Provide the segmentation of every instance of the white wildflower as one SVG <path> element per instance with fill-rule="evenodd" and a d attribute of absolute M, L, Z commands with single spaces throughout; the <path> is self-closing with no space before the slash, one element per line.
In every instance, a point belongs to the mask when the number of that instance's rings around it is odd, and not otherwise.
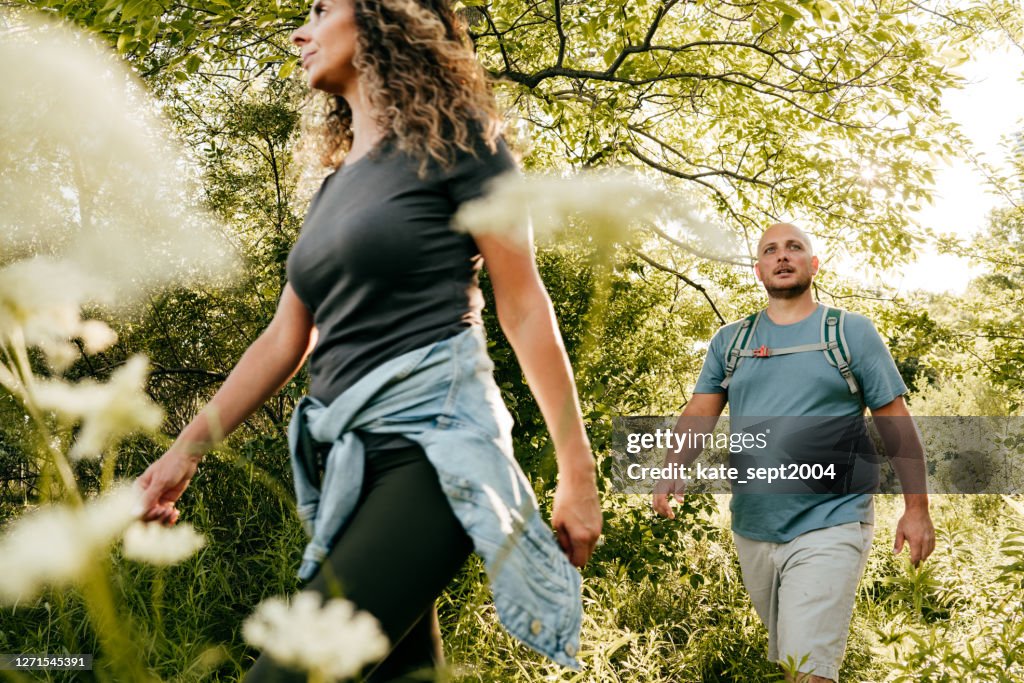
<path fill-rule="evenodd" d="M 104 301 L 108 292 L 104 285 L 71 264 L 40 257 L 20 261 L 0 269 L 0 335 L 22 339 L 26 345 L 41 348 L 53 368 L 63 371 L 79 354 L 78 349 L 68 342 L 73 338 L 81 337 L 87 349 L 101 348 L 113 333 L 100 321 L 82 321 L 79 312 L 81 305 L 88 301 Z"/>
<path fill-rule="evenodd" d="M 158 523 L 146 523 L 138 521 L 126 530 L 123 541 L 124 556 L 130 559 L 159 566 L 166 566 L 176 564 L 188 558 L 205 545 L 206 539 L 189 524 L 181 523 L 173 527 L 167 527 Z"/>
<path fill-rule="evenodd" d="M 243 635 L 247 642 L 262 649 L 279 663 L 308 671 L 315 671 L 328 680 L 338 680 L 354 676 L 367 664 L 381 659 L 388 651 L 388 640 L 382 632 L 378 620 L 368 613 L 356 611 L 352 602 L 341 599 L 332 599 L 323 605 L 321 596 L 312 592 L 302 592 L 293 597 L 290 605 L 280 597 L 269 598 L 261 603 L 243 625 Z"/>
<path fill-rule="evenodd" d="M 199 202 L 199 174 L 175 145 L 166 127 L 154 114 L 159 110 L 139 80 L 133 76 L 119 57 L 89 34 L 26 12 L 15 19 L 18 30 L 7 31 L 0 42 L 0 195 L 4 224 L 0 234 L 0 261 L 43 254 L 77 266 L 118 291 L 117 306 L 138 302 L 155 288 L 171 283 L 220 280 L 238 263 L 232 249 Z"/>
<path fill-rule="evenodd" d="M 603 249 L 632 240 L 638 227 L 650 226 L 664 233 L 671 232 L 681 233 L 684 241 L 680 245 L 695 253 L 724 260 L 732 260 L 739 249 L 735 239 L 725 228 L 706 219 L 697 203 L 691 199 L 671 194 L 635 176 L 620 172 L 610 173 L 586 172 L 570 177 L 523 176 L 518 174 L 507 174 L 493 181 L 487 194 L 462 206 L 454 218 L 457 229 L 478 234 L 500 234 L 524 240 L 528 232 L 530 224 L 540 240 L 552 240 L 570 224 L 570 218 L 582 222 L 596 246 Z"/>
<path fill-rule="evenodd" d="M 16 394 L 20 394 L 22 385 L 19 379 L 6 367 L 2 364 L 0 364 L 0 386 L 7 390 L 9 392 Z"/>
<path fill-rule="evenodd" d="M 29 329 L 39 319 L 38 324 L 43 325 L 52 320 L 56 331 L 70 335 L 76 330 L 78 323 L 78 309 L 86 301 L 102 299 L 110 293 L 101 283 L 71 263 L 44 257 L 35 257 L 15 262 L 0 269 L 0 304 L 5 318 Z"/>
<path fill-rule="evenodd" d="M 81 323 L 77 332 L 77 336 L 81 338 L 86 353 L 92 355 L 106 350 L 112 346 L 117 340 L 117 334 L 104 322 L 97 320 L 86 320 Z"/>
<path fill-rule="evenodd" d="M 119 486 L 78 508 L 63 505 L 46 507 L 19 518 L 10 525 L 0 539 L 0 603 L 9 604 L 34 597 L 45 586 L 62 587 L 77 581 L 134 519 L 133 508 L 139 504 L 139 494 L 130 486 Z"/>
<path fill-rule="evenodd" d="M 33 390 L 34 401 L 41 409 L 54 411 L 67 422 L 81 422 L 82 426 L 70 455 L 75 459 L 98 456 L 107 448 L 131 433 L 156 430 L 160 426 L 163 416 L 162 411 L 145 393 L 147 370 L 146 358 L 134 355 L 120 368 L 113 373 L 107 383 L 101 384 L 91 380 L 83 380 L 75 384 L 53 380 L 41 383 Z"/>

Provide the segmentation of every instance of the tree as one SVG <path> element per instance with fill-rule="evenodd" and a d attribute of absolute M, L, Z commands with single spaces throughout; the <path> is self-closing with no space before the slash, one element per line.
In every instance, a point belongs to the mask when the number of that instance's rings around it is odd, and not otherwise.
<path fill-rule="evenodd" d="M 1018 205 L 995 210 L 990 217 L 987 230 L 969 245 L 957 247 L 958 251 L 986 268 L 987 272 L 972 281 L 953 318 L 957 336 L 968 359 L 967 364 L 1004 390 L 1009 412 L 1016 413 L 1024 403 L 1024 275 L 1024 207 Z"/>
<path fill-rule="evenodd" d="M 845 248 L 884 266 L 909 255 L 917 239 L 906 213 L 926 198 L 934 159 L 956 152 L 961 139 L 941 113 L 940 94 L 960 81 L 949 69 L 964 59 L 983 31 L 1015 22 L 1018 2 L 939 3 L 930 8 L 909 0 L 875 4 L 822 0 L 690 3 L 677 0 L 513 2 L 462 1 L 462 6 L 480 57 L 494 75 L 513 116 L 526 123 L 534 146 L 526 162 L 532 168 L 628 163 L 707 197 L 738 231 L 748 235 L 784 216 L 795 216 Z M 97 31 L 131 61 L 145 78 L 167 84 L 233 77 L 247 83 L 290 76 L 297 62 L 286 36 L 307 11 L 303 2 L 207 0 L 167 3 L 150 0 L 109 0 L 105 4 L 44 0 L 34 3 Z"/>
<path fill-rule="evenodd" d="M 959 82 L 949 68 L 967 55 L 962 50 L 971 33 L 980 17 L 968 10 L 957 12 L 958 22 L 939 20 L 908 2 L 877 7 L 856 3 L 685 3 L 669 0 L 661 2 L 552 3 L 548 4 L 491 3 L 478 5 L 475 27 L 478 48 L 495 76 L 510 84 L 504 91 L 513 109 L 527 121 L 538 149 L 534 164 L 588 166 L 618 162 L 657 172 L 709 197 L 735 228 L 750 237 L 775 220 L 791 215 L 848 249 L 883 265 L 907 256 L 916 240 L 906 213 L 926 197 L 932 155 L 953 153 L 954 129 L 941 115 L 939 93 Z M 884 170 L 884 180 L 868 181 L 872 169 Z"/>

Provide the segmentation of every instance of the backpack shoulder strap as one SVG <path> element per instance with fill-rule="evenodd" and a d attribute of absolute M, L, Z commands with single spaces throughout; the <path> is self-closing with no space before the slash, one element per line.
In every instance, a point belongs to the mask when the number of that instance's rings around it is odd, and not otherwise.
<path fill-rule="evenodd" d="M 725 376 L 720 385 L 723 389 L 727 389 L 733 375 L 742 357 L 740 353 L 748 347 L 761 316 L 761 310 L 744 318 L 740 323 L 728 346 L 725 357 L 726 363 Z"/>
<path fill-rule="evenodd" d="M 845 335 L 845 321 L 846 311 L 838 308 L 827 307 L 822 316 L 821 335 L 821 342 L 825 346 L 824 353 L 827 360 L 832 366 L 837 367 L 850 389 L 850 393 L 859 393 L 859 387 L 850 367 L 851 353 Z"/>

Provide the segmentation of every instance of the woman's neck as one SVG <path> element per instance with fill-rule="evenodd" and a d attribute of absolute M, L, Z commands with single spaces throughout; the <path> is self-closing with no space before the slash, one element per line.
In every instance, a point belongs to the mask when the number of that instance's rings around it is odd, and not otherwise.
<path fill-rule="evenodd" d="M 374 117 L 370 106 L 361 88 L 357 82 L 350 91 L 343 95 L 350 108 L 352 115 L 352 145 L 346 157 L 346 163 L 352 163 L 368 153 L 383 137 L 383 133 Z"/>

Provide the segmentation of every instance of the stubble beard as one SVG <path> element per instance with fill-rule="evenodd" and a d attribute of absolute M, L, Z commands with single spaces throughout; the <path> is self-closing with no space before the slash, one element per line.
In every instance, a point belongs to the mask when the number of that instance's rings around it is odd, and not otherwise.
<path fill-rule="evenodd" d="M 769 298 L 787 300 L 798 298 L 808 291 L 810 287 L 812 278 L 809 276 L 804 279 L 798 280 L 787 286 L 777 287 L 765 283 L 765 288 Z"/>

